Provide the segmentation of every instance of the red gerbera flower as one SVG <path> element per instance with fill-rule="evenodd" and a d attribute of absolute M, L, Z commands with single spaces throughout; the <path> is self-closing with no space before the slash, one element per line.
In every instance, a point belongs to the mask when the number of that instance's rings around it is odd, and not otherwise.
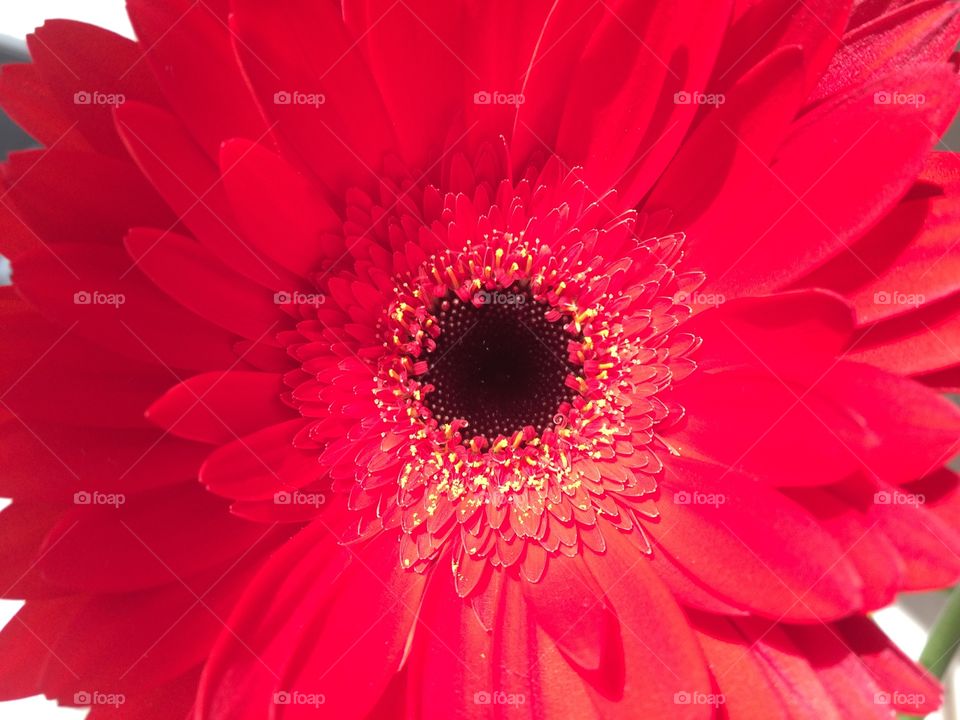
<path fill-rule="evenodd" d="M 960 32 L 956 5 L 945 2 L 531 0 L 527 2 L 129 0 L 138 43 L 81 24 L 51 21 L 29 40 L 34 64 L 5 67 L 0 88 L 3 106 L 47 147 L 10 157 L 0 198 L 3 252 L 13 258 L 14 288 L 3 291 L 3 463 L 0 589 L 27 604 L 0 636 L 0 699 L 43 693 L 67 705 L 94 705 L 90 718 L 593 718 L 889 718 L 938 706 L 938 685 L 903 657 L 866 616 L 902 591 L 946 587 L 960 578 L 956 475 L 943 466 L 956 451 L 960 416 L 938 389 L 958 386 L 960 160 L 930 151 L 960 103 L 960 83 L 948 58 Z"/>

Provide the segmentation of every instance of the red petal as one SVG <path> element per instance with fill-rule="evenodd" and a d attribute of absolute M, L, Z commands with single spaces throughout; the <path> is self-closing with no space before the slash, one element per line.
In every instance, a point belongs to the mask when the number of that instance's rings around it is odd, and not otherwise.
<path fill-rule="evenodd" d="M 584 670 L 599 671 L 614 658 L 619 641 L 617 620 L 603 594 L 579 558 L 563 558 L 552 562 L 539 582 L 522 584 L 524 596 L 529 606 L 531 619 L 550 636 L 564 655 Z M 607 532 L 618 532 L 611 527 Z"/>
<path fill-rule="evenodd" d="M 696 359 L 702 369 L 676 386 L 676 401 L 687 410 L 683 424 L 667 432 L 668 441 L 685 455 L 715 460 L 727 466 L 735 466 L 767 483 L 783 486 L 836 483 L 861 466 L 861 454 L 875 442 L 858 415 L 828 393 L 819 391 L 819 382 L 845 346 L 853 325 L 850 310 L 838 297 L 826 293 L 809 292 L 733 301 L 697 316 L 685 326 L 705 341 Z M 802 458 L 799 462 L 783 463 L 784 453 Z"/>
<path fill-rule="evenodd" d="M 342 232 L 342 220 L 330 207 L 315 184 L 299 173 L 285 161 L 262 147 L 244 140 L 234 140 L 224 144 L 221 150 L 220 165 L 225 188 L 239 222 L 251 244 L 259 253 L 301 277 L 320 270 L 321 259 L 337 259 L 343 252 L 341 240 L 334 246 L 329 235 Z"/>
<path fill-rule="evenodd" d="M 960 86 L 951 66 L 927 64 L 892 73 L 850 94 L 820 105 L 799 120 L 770 167 L 759 161 L 729 180 L 700 217 L 685 230 L 690 237 L 724 238 L 724 242 L 705 243 L 690 254 L 691 261 L 708 275 L 707 291 L 732 296 L 767 291 L 781 287 L 838 254 L 872 227 L 903 196 L 920 173 L 925 157 L 953 114 L 960 95 Z M 925 95 L 926 103 L 918 108 L 901 104 L 876 104 L 874 93 L 888 90 Z"/>
<path fill-rule="evenodd" d="M 80 134 L 98 151 L 116 155 L 125 154 L 111 122 L 111 112 L 116 104 L 104 101 L 141 101 L 163 105 L 162 96 L 153 77 L 143 60 L 143 49 L 133 41 L 93 25 L 66 20 L 49 20 L 28 37 L 28 47 L 36 67 L 58 107 L 68 118 L 71 125 L 67 132 Z M 103 102 L 92 102 L 94 92 L 102 94 Z"/>
<path fill-rule="evenodd" d="M 896 318 L 865 327 L 854 342 L 851 358 L 887 369 L 894 373 L 917 375 L 943 371 L 960 364 L 960 357 L 955 349 L 960 342 L 960 295 L 954 295 L 949 298 Z"/>
<path fill-rule="evenodd" d="M 133 494 L 195 478 L 201 463 L 210 451 L 208 446 L 163 436 L 159 430 L 111 429 L 108 433 L 97 427 L 81 428 L 30 420 L 29 427 L 14 418 L 0 423 L 0 442 L 7 448 L 4 458 L 4 472 L 0 482 L 0 496 L 63 503 L 72 502 L 74 492 L 96 490 L 101 492 Z"/>
<path fill-rule="evenodd" d="M 293 411 L 279 400 L 283 387 L 282 376 L 275 374 L 239 371 L 215 372 L 192 377 L 171 389 L 149 407 L 147 414 L 148 419 L 179 437 L 215 444 L 226 443 L 264 427 L 280 423 L 291 418 Z"/>
<path fill-rule="evenodd" d="M 119 247 L 106 247 L 64 243 L 56 247 L 56 256 L 46 249 L 40 249 L 23 256 L 18 261 L 16 287 L 25 298 L 45 315 L 59 323 L 76 323 L 72 331 L 98 344 L 145 363 L 200 370 L 230 366 L 236 362 L 232 336 L 183 309 L 157 290 L 133 265 L 127 254 Z M 99 296 L 104 302 L 93 302 Z"/>
<path fill-rule="evenodd" d="M 275 542 L 262 541 L 253 545 L 241 562 L 214 568 L 188 588 L 178 582 L 153 590 L 97 597 L 84 604 L 70 627 L 53 649 L 64 665 L 52 666 L 45 675 L 44 690 L 48 695 L 69 697 L 81 691 L 121 692 L 127 695 L 140 695 L 200 665 L 206 657 L 235 601 L 250 578 L 251 572 L 275 546 Z"/>
<path fill-rule="evenodd" d="M 903 586 L 906 569 L 896 547 L 884 532 L 876 532 L 876 521 L 854 503 L 848 502 L 825 489 L 811 488 L 789 492 L 789 496 L 801 503 L 811 514 L 818 518 L 821 525 L 836 541 L 839 546 L 846 549 L 846 555 L 863 580 L 865 608 L 874 609 L 884 607 L 892 603 L 896 594 Z"/>
<path fill-rule="evenodd" d="M 164 377 L 168 371 L 147 364 L 131 362 L 123 357 L 105 351 L 80 337 L 78 324 L 63 328 L 52 326 L 24 303 L 10 287 L 0 291 L 0 311 L 5 332 L 19 340 L 15 343 L 7 343 L 0 352 L 0 385 L 4 409 L 30 427 L 38 420 L 60 422 L 76 426 L 121 428 L 144 427 L 143 412 L 150 400 L 168 384 Z"/>
<path fill-rule="evenodd" d="M 657 505 L 661 515 L 660 525 L 651 532 L 661 551 L 666 551 L 688 571 L 724 599 L 766 617 L 800 622 L 841 617 L 862 608 L 861 582 L 842 549 L 805 510 L 782 495 L 733 472 L 690 460 L 670 459 L 661 486 L 663 493 Z M 778 523 L 771 525 L 760 518 L 776 517 Z"/>
<path fill-rule="evenodd" d="M 141 46 L 147 48 L 141 61 L 150 65 L 177 115 L 184 120 L 197 140 L 212 157 L 216 158 L 222 141 L 236 136 L 260 138 L 266 133 L 266 125 L 252 97 L 233 50 L 229 28 L 205 3 L 194 3 L 189 0 L 168 0 L 161 4 L 140 0 L 131 0 L 126 7 Z"/>
<path fill-rule="evenodd" d="M 960 193 L 960 163 L 954 153 L 934 153 L 928 157 L 924 173 L 908 196 L 869 233 L 855 245 L 801 281 L 804 286 L 831 288 L 847 296 L 856 309 L 859 322 L 863 324 L 912 313 L 918 308 L 945 298 L 960 289 L 960 254 L 952 251 L 960 220 L 955 201 Z"/>
<path fill-rule="evenodd" d="M 83 504 L 65 513 L 47 538 L 39 566 L 50 584 L 77 591 L 103 593 L 135 590 L 180 581 L 189 583 L 192 575 L 242 554 L 243 550 L 263 534 L 263 526 L 231 518 L 222 502 L 194 483 L 187 484 L 130 497 L 121 496 L 116 504 Z M 175 528 L 171 524 L 171 518 L 175 518 Z"/>
<path fill-rule="evenodd" d="M 363 718 L 373 706 L 399 668 L 418 612 L 426 579 L 424 575 L 406 570 L 400 566 L 396 535 L 385 533 L 354 553 L 354 561 L 338 582 L 328 605 L 322 609 L 314 607 L 314 614 L 300 633 L 301 638 L 310 638 L 302 648 L 297 642 L 280 676 L 279 689 L 323 696 L 323 712 L 337 718 Z M 308 704 L 278 705 L 276 712 L 277 719 L 316 718 L 317 708 Z M 358 621 L 364 629 L 357 633 Z"/>
<path fill-rule="evenodd" d="M 656 573 L 669 589 L 681 606 L 718 615 L 745 615 L 749 614 L 746 610 L 735 607 L 716 596 L 712 590 L 681 567 L 664 552 L 651 552 L 650 560 Z"/>
<path fill-rule="evenodd" d="M 377 187 L 384 157 L 393 147 L 393 130 L 378 89 L 355 39 L 345 30 L 339 4 L 302 0 L 266 5 L 256 0 L 237 0 L 233 4 L 232 27 L 235 33 L 234 44 L 265 115 L 276 127 L 284 154 L 303 163 L 333 190 L 339 193 L 349 186 Z M 406 12 L 404 8 L 394 8 L 395 12 Z"/>
<path fill-rule="evenodd" d="M 697 635 L 722 697 L 727 718 L 771 718 L 780 717 L 788 710 L 784 706 L 783 699 L 770 682 L 766 669 L 751 652 L 747 641 L 727 619 L 694 612 L 690 617 L 697 629 Z"/>
<path fill-rule="evenodd" d="M 791 713 L 791 717 L 796 719 L 814 717 L 824 720 L 848 720 L 847 716 L 842 715 L 811 666 L 784 631 L 783 626 L 753 619 L 741 619 L 732 622 L 742 635 L 752 656 L 766 671 L 771 683 L 783 699 L 783 704 Z"/>
<path fill-rule="evenodd" d="M 80 604 L 75 598 L 46 601 L 32 601 L 20 610 L 0 631 L 0 700 L 5 701 L 39 694 L 42 690 L 42 674 L 49 663 L 59 663 L 51 649 L 69 626 L 75 616 Z"/>
<path fill-rule="evenodd" d="M 825 625 L 813 626 L 785 626 L 786 633 L 795 645 L 806 657 L 824 688 L 844 718 L 862 718 L 866 720 L 888 720 L 892 717 L 890 705 L 878 701 L 880 689 L 874 678 L 855 653 L 848 647 L 834 629 Z"/>
<path fill-rule="evenodd" d="M 524 91 L 530 102 L 520 107 L 520 131 L 529 123 L 537 141 L 555 147 L 565 162 L 584 165 L 584 177 L 595 190 L 617 187 L 623 189 L 625 205 L 633 205 L 644 195 L 680 145 L 701 106 L 695 102 L 678 102 L 676 95 L 702 93 L 706 88 L 730 14 L 731 2 L 724 1 L 708 3 L 685 0 L 663 3 L 636 3 L 619 1 L 597 7 L 596 17 L 582 18 L 583 7 L 570 8 L 577 24 L 567 28 L 574 39 L 580 32 L 581 20 L 591 34 L 582 56 L 549 46 L 542 63 L 536 66 Z M 563 102 L 562 121 L 553 144 L 553 117 L 530 118 L 530 109 L 549 107 Z M 551 73 L 555 53 L 574 64 L 570 77 Z M 564 93 L 554 92 L 558 84 L 566 88 Z M 689 21 L 696 14 L 698 22 Z"/>
<path fill-rule="evenodd" d="M 903 560 L 900 588 L 904 590 L 923 590 L 954 585 L 960 577 L 960 534 L 952 526 L 924 509 L 925 496 L 911 495 L 908 490 L 867 482 L 856 483 L 852 481 L 833 490 L 842 500 L 855 506 L 867 515 L 868 531 L 882 533 Z M 883 562 L 883 558 L 875 558 L 874 562 Z"/>
<path fill-rule="evenodd" d="M 3 589 L 2 597 L 15 599 L 52 597 L 64 594 L 59 589 L 51 588 L 42 578 L 37 565 L 46 536 L 57 523 L 62 513 L 62 505 L 51 505 L 40 503 L 15 501 L 0 512 L 0 551 L 5 562 L 0 566 L 0 583 Z"/>
<path fill-rule="evenodd" d="M 804 95 L 814 87 L 835 51 L 850 12 L 850 0 L 807 0 L 802 3 L 794 3 L 789 0 L 738 0 L 735 4 L 734 19 L 725 36 L 723 49 L 716 63 L 715 81 L 721 91 L 728 87 L 739 77 L 761 62 L 763 58 L 786 46 L 803 47 L 805 72 Z"/>
<path fill-rule="evenodd" d="M 922 62 L 946 61 L 956 44 L 960 22 L 956 7 L 941 0 L 922 0 L 904 6 L 847 33 L 810 99 L 814 101 L 839 92 L 852 85 L 862 84 L 877 76 L 896 69 Z"/>
<path fill-rule="evenodd" d="M 536 48 L 542 43 L 541 35 L 555 4 L 554 0 L 529 0 L 520 4 L 509 0 L 491 0 L 473 7 L 475 17 L 470 18 L 472 42 L 465 48 L 464 59 L 475 75 L 469 73 L 467 83 L 476 83 L 477 90 L 498 91 L 507 94 L 520 92 L 524 75 L 528 70 Z M 465 127 L 474 128 L 472 135 L 478 138 L 510 138 L 514 130 L 517 105 L 468 102 L 465 108 Z"/>
<path fill-rule="evenodd" d="M 126 698 L 121 711 L 124 718 L 131 717 L 141 720 L 170 720 L 170 718 L 193 718 L 192 711 L 194 704 L 200 668 L 196 668 L 173 681 L 151 689 L 149 692 L 134 694 Z M 99 706 L 92 709 L 86 720 L 118 720 L 116 711 L 110 707 Z M 62 704 L 68 704 L 74 701 L 72 692 L 68 697 L 57 699 Z"/>
<path fill-rule="evenodd" d="M 281 330 L 286 329 L 283 312 L 269 291 L 226 268 L 205 248 L 191 239 L 166 231 L 136 228 L 125 237 L 125 245 L 134 263 L 165 293 L 195 314 L 240 336 L 253 340 L 271 340 Z"/>
<path fill-rule="evenodd" d="M 850 408 L 862 418 L 862 423 L 878 440 L 873 447 L 861 449 L 858 453 L 865 474 L 889 484 L 897 485 L 921 478 L 948 462 L 957 452 L 957 438 L 960 434 L 960 411 L 946 398 L 921 384 L 860 363 L 840 362 L 824 375 L 818 387 L 825 393 Z"/>
<path fill-rule="evenodd" d="M 454 139 L 463 132 L 461 126 L 464 100 L 480 90 L 495 90 L 476 85 L 479 79 L 461 57 L 466 38 L 472 36 L 472 25 L 468 22 L 466 9 L 462 3 L 438 3 L 431 0 L 408 0 L 402 5 L 396 5 L 390 0 L 347 0 L 344 15 L 352 20 L 350 29 L 359 40 L 396 132 L 398 148 L 411 168 L 429 169 L 439 160 L 446 140 L 453 133 Z"/>
<path fill-rule="evenodd" d="M 702 704 L 677 705 L 677 693 L 709 693 L 711 686 L 704 659 L 691 627 L 670 593 L 655 574 L 646 557 L 639 554 L 619 530 L 608 533 L 607 550 L 602 556 L 587 552 L 584 557 L 590 571 L 610 602 L 619 620 L 623 654 L 618 663 L 608 663 L 602 674 L 602 684 L 590 690 L 601 717 L 621 719 L 660 716 L 665 708 L 670 708 L 670 716 L 687 720 L 712 717 L 712 707 Z"/>
<path fill-rule="evenodd" d="M 0 68 L 0 101 L 5 113 L 42 145 L 49 148 L 55 144 L 63 150 L 89 151 L 91 147 L 81 133 L 70 132 L 74 122 L 59 105 L 51 89 L 47 87 L 37 66 L 30 64 L 7 64 Z"/>
<path fill-rule="evenodd" d="M 534 623 L 523 600 L 520 584 L 513 578 L 504 581 L 503 603 L 493 635 L 492 671 L 488 687 L 481 686 L 476 682 L 469 684 L 474 693 L 472 704 L 479 705 L 486 711 L 477 717 L 505 720 L 509 717 L 517 717 L 528 720 L 557 716 L 567 712 L 577 717 L 592 718 L 599 712 L 591 701 L 586 680 L 575 672 L 553 644 L 553 640 Z M 615 667 L 604 670 L 607 675 L 618 674 L 622 665 L 618 662 Z"/>
<path fill-rule="evenodd" d="M 135 166 L 126 159 L 118 159 L 100 154 L 71 152 L 57 148 L 13 153 L 2 171 L 8 188 L 3 205 L 13 205 L 12 209 L 45 243 L 91 243 L 116 245 L 133 225 L 158 225 L 167 228 L 177 220 Z"/>
<path fill-rule="evenodd" d="M 778 374 L 793 379 L 815 379 L 834 364 L 837 356 L 847 349 L 853 328 L 854 319 L 850 308 L 841 297 L 829 292 L 815 290 L 783 293 L 772 296 L 730 300 L 716 308 L 699 314 L 685 324 L 684 329 L 706 340 L 696 355 L 697 364 L 706 372 L 743 367 L 769 368 Z"/>
<path fill-rule="evenodd" d="M 769 162 L 780 145 L 803 101 L 803 78 L 802 51 L 795 47 L 785 47 L 766 58 L 736 83 L 724 97 L 724 103 L 706 114 L 702 122 L 693 130 L 659 180 L 644 205 L 645 209 L 665 208 L 673 212 L 672 226 L 682 231 L 702 209 L 698 204 L 707 202 L 722 186 L 726 178 L 738 172 L 737 167 L 756 164 L 758 156 L 763 162 Z M 712 242 L 708 237 L 693 236 L 687 239 L 686 248 L 696 248 L 699 244 Z"/>
<path fill-rule="evenodd" d="M 200 470 L 200 480 L 210 491 L 226 497 L 241 499 L 273 499 L 275 494 L 282 491 L 292 491 L 317 481 L 323 476 L 324 472 L 315 453 L 302 451 L 293 446 L 293 439 L 303 427 L 304 420 L 293 420 L 264 428 L 221 447 L 211 455 Z"/>
<path fill-rule="evenodd" d="M 262 720 L 277 708 L 274 699 L 283 666 L 303 640 L 303 628 L 322 611 L 350 561 L 351 553 L 337 546 L 324 523 L 315 522 L 284 544 L 263 566 L 251 582 L 227 622 L 228 626 L 215 645 L 205 666 L 197 697 L 197 717 L 210 720 L 228 717 L 240 720 Z"/>
<path fill-rule="evenodd" d="M 522 168 L 536 154 L 555 147 L 565 103 L 564 94 L 553 92 L 554 87 L 569 85 L 593 30 L 606 12 L 600 5 L 579 1 L 564 3 L 554 2 L 549 9 L 542 27 L 536 26 L 540 33 L 529 61 L 521 67 L 522 77 L 510 79 L 507 87 L 497 89 L 505 93 L 523 93 L 524 103 L 511 108 L 513 135 L 511 141 L 511 156 L 515 165 Z"/>
<path fill-rule="evenodd" d="M 865 617 L 854 617 L 837 623 L 832 626 L 841 637 L 847 647 L 859 657 L 876 679 L 877 683 L 889 697 L 892 707 L 900 711 L 921 715 L 937 710 L 940 706 L 942 691 L 938 683 L 931 675 L 911 661 L 895 646 L 871 620 Z"/>
<path fill-rule="evenodd" d="M 448 717 L 452 708 L 456 708 L 463 720 L 481 720 L 489 715 L 489 707 L 475 702 L 475 693 L 492 691 L 492 637 L 483 628 L 469 605 L 455 593 L 449 575 L 443 572 L 432 575 L 425 592 L 408 664 L 409 671 L 408 686 L 411 697 L 409 706 L 412 716 L 434 719 Z"/>
<path fill-rule="evenodd" d="M 140 103 L 128 102 L 118 108 L 115 114 L 117 128 L 130 153 L 160 194 L 198 241 L 229 268 L 272 290 L 287 290 L 298 287 L 294 280 L 262 258 L 238 232 L 217 166 L 192 139 L 178 118 L 158 108 Z"/>

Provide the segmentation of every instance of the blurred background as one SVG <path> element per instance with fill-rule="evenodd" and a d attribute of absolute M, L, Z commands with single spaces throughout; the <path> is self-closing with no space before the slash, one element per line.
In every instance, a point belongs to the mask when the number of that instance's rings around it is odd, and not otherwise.
<path fill-rule="evenodd" d="M 124 0 L 98 0 L 94 3 L 81 3 L 76 0 L 32 0 L 31 4 L 6 2 L 0 3 L 0 64 L 27 61 L 24 38 L 47 18 L 65 18 L 79 20 L 100 26 L 129 37 L 134 36 L 124 9 Z M 919 658 L 927 633 L 944 601 L 946 593 L 931 593 L 905 597 L 895 606 L 876 614 L 876 619 L 909 656 Z M 13 702 L 0 702 L 0 718 L 7 720 L 77 720 L 85 716 L 86 711 L 60 708 L 40 696 Z M 32 140 L 0 112 L 0 159 L 5 159 L 9 152 L 32 146 Z M 960 700 L 954 690 L 960 677 L 960 669 L 955 662 L 948 678 L 948 702 L 944 712 L 929 716 L 929 720 L 960 720 Z M 955 122 L 953 127 L 941 142 L 942 150 L 960 151 L 960 122 Z M 5 625 L 19 608 L 20 602 L 0 600 L 0 626 Z M 0 255 L 0 283 L 9 283 L 9 265 Z M 0 510 L 7 505 L 8 500 L 0 499 Z"/>

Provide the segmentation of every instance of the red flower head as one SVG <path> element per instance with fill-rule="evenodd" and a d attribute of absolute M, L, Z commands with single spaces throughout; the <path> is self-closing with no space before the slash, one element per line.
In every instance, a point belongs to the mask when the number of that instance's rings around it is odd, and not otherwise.
<path fill-rule="evenodd" d="M 960 103 L 960 85 L 949 56 L 960 32 L 956 5 L 946 2 L 532 0 L 521 2 L 129 0 L 137 43 L 79 23 L 49 22 L 29 40 L 34 63 L 4 68 L 0 100 L 47 148 L 10 157 L 0 198 L 3 250 L 13 261 L 14 287 L 3 291 L 3 449 L 0 587 L 27 605 L 0 635 L 0 698 L 43 693 L 66 704 L 95 706 L 91 718 L 279 719 L 310 718 L 889 718 L 938 706 L 938 685 L 901 655 L 866 616 L 902 591 L 946 587 L 960 578 L 956 475 L 944 467 L 956 450 L 960 416 L 938 389 L 958 386 L 960 160 L 931 150 Z"/>

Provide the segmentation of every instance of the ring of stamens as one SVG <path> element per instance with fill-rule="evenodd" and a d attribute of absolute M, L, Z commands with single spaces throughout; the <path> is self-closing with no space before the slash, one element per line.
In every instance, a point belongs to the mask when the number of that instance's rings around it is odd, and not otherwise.
<path fill-rule="evenodd" d="M 411 456 L 400 476 L 401 489 L 429 474 L 436 495 L 475 504 L 531 489 L 542 493 L 550 486 L 572 492 L 578 480 L 569 471 L 572 454 L 600 455 L 597 444 L 612 444 L 618 435 L 625 435 L 623 408 L 608 397 L 604 389 L 635 362 L 644 362 L 633 349 L 617 347 L 618 334 L 595 306 L 585 304 L 576 289 L 589 283 L 591 268 L 583 266 L 574 269 L 556 265 L 547 271 L 537 259 L 552 255 L 549 247 L 506 233 L 489 243 L 430 258 L 414 277 L 399 283 L 383 329 L 387 346 L 378 382 L 377 401 L 386 416 L 405 415 L 411 432 Z M 520 424 L 520 412 L 506 420 L 499 417 L 473 417 L 474 427 L 456 412 L 464 407 L 449 387 L 435 383 L 440 373 L 431 363 L 444 367 L 444 325 L 450 338 L 467 330 L 460 324 L 476 310 L 485 315 L 491 308 L 479 308 L 478 297 L 509 294 L 518 290 L 533 309 L 513 316 L 535 325 L 554 352 L 565 342 L 557 371 L 539 397 L 541 404 Z M 562 369 L 563 389 L 556 384 Z"/>

